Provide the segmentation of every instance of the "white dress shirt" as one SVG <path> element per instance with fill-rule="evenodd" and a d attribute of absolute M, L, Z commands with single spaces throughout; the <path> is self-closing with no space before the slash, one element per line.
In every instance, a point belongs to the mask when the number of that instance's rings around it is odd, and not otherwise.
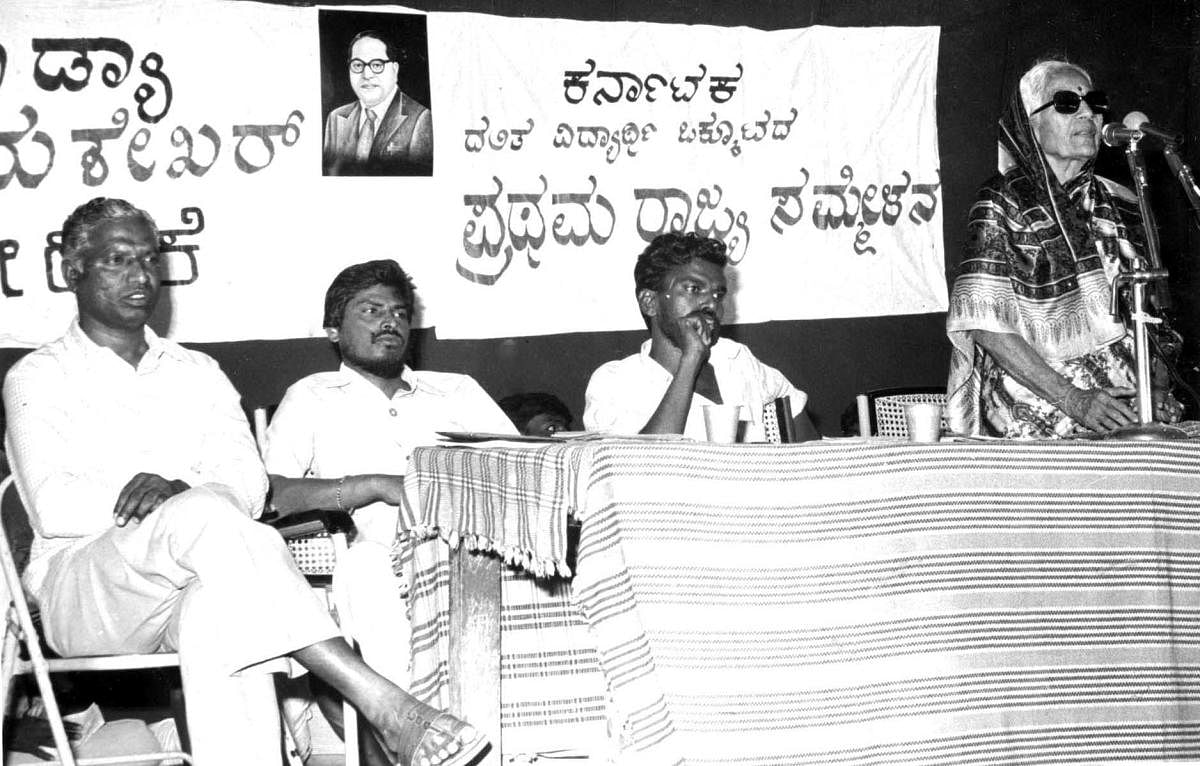
<path fill-rule="evenodd" d="M 650 356 L 652 340 L 645 340 L 638 354 L 606 363 L 594 372 L 588 384 L 583 422 L 586 430 L 628 434 L 640 433 L 657 409 L 673 378 L 672 374 Z M 762 419 L 764 405 L 780 397 L 789 396 L 793 417 L 799 415 L 807 401 L 807 394 L 793 386 L 782 373 L 758 360 L 745 345 L 722 337 L 711 349 L 709 362 L 713 367 L 723 403 L 741 405 L 740 420 L 747 421 L 744 442 L 764 441 L 766 437 Z M 702 406 L 715 403 L 694 392 L 682 435 L 699 440 L 706 440 Z"/>
<path fill-rule="evenodd" d="M 309 375 L 289 387 L 268 428 L 265 461 L 269 473 L 291 478 L 338 478 L 348 475 L 376 473 L 403 476 L 413 448 L 441 444 L 437 431 L 473 431 L 508 434 L 517 433 L 511 421 L 471 376 L 405 368 L 401 376 L 411 389 L 397 391 L 391 398 L 357 372 L 342 364 L 340 370 Z M 390 545 L 396 532 L 398 508 L 377 502 L 354 512 L 360 538 Z"/>
<path fill-rule="evenodd" d="M 50 555 L 67 546 L 82 543 L 113 526 L 113 510 L 120 491 L 138 472 L 156 473 L 169 480 L 181 479 L 192 486 L 207 485 L 252 518 L 261 514 L 266 492 L 266 476 L 240 404 L 240 396 L 212 358 L 145 331 L 148 349 L 136 368 L 87 337 L 76 320 L 63 337 L 36 350 L 14 364 L 4 383 L 3 398 L 8 421 L 7 443 L 18 487 L 35 534 L 26 580 L 34 590 Z"/>
<path fill-rule="evenodd" d="M 392 92 L 386 100 L 372 107 L 367 107 L 360 101 L 359 117 L 357 125 L 358 131 L 355 135 L 360 135 L 367 123 L 368 119 L 367 115 L 369 111 L 374 116 L 374 129 L 377 135 L 382 120 L 388 109 L 399 93 L 399 89 L 397 86 Z"/>

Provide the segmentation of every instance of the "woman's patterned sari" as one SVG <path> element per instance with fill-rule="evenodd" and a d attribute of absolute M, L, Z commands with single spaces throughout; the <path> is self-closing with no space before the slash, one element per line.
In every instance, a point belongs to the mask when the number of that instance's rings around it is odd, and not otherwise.
<path fill-rule="evenodd" d="M 1020 384 L 971 338 L 971 330 L 1018 334 L 1053 368 L 1079 388 L 1133 387 L 1135 379 L 1131 340 L 1124 324 L 1110 315 L 1111 279 L 1119 272 L 1121 261 L 1137 258 L 1144 239 L 1135 197 L 1125 188 L 1093 174 L 1093 160 L 1064 185 L 1056 180 L 1039 148 L 1017 92 L 999 123 L 1003 171 L 987 181 L 970 212 L 965 253 L 950 299 L 947 328 L 954 348 L 948 387 L 947 419 L 954 432 L 1029 438 L 1056 438 L 1084 429 L 1057 408 Z"/>

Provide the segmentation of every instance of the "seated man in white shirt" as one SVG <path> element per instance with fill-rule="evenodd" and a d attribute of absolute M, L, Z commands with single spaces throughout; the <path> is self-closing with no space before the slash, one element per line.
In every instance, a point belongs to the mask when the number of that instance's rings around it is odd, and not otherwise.
<path fill-rule="evenodd" d="M 650 338 L 643 344 L 640 353 L 602 365 L 593 374 L 587 387 L 584 420 L 585 429 L 617 433 L 680 434 L 703 441 L 706 437 L 702 406 L 706 404 L 742 404 L 740 418 L 746 423 L 742 441 L 762 441 L 765 437 L 762 421 L 763 407 L 778 398 L 789 397 L 797 441 L 820 438 L 805 412 L 806 394 L 793 386 L 779 371 L 760 362 L 745 345 L 720 337 L 727 287 L 725 272 L 728 261 L 724 243 L 694 235 L 670 233 L 657 236 L 639 256 L 634 271 L 637 303 L 650 331 Z"/>
<path fill-rule="evenodd" d="M 324 327 L 343 360 L 340 370 L 309 375 L 289 387 L 267 430 L 265 461 L 272 485 L 272 507 L 282 514 L 312 509 L 353 511 L 358 534 L 349 552 L 338 565 L 334 584 L 348 606 L 354 635 L 367 662 L 403 688 L 409 683 L 410 628 L 393 569 L 402 552 L 397 545 L 398 505 L 404 501 L 404 474 L 413 448 L 439 444 L 438 431 L 469 431 L 516 434 L 513 424 L 474 379 L 466 375 L 413 369 L 405 365 L 415 300 L 413 283 L 394 260 L 376 260 L 347 267 L 332 281 L 325 298 Z M 322 709 L 337 727 L 337 708 L 321 697 Z"/>
<path fill-rule="evenodd" d="M 200 766 L 257 766 L 280 762 L 280 727 L 272 673 L 290 669 L 289 657 L 340 691 L 359 708 L 393 761 L 403 764 L 458 764 L 484 746 L 479 734 L 457 719 L 423 704 L 365 664 L 347 645 L 297 569 L 276 531 L 252 520 L 261 513 L 268 483 L 234 389 L 212 359 L 159 337 L 146 326 L 159 297 L 162 264 L 158 231 L 151 217 L 123 200 L 97 198 L 77 208 L 62 226 L 63 277 L 77 298 L 78 318 L 63 337 L 27 355 L 9 372 L 2 391 L 8 422 L 7 442 L 19 490 L 36 537 L 23 582 L 41 609 L 46 641 L 64 656 L 179 651 L 193 755 Z"/>

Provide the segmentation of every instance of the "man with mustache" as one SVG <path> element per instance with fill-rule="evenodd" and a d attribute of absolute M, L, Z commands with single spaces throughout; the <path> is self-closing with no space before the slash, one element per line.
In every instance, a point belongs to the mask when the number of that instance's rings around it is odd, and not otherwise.
<path fill-rule="evenodd" d="M 124 200 L 98 197 L 76 208 L 62 226 L 62 276 L 76 298 L 78 314 L 63 337 L 28 354 L 8 373 L 2 391 L 16 483 L 36 536 L 22 582 L 40 607 L 46 642 L 66 657 L 178 650 L 186 699 L 186 715 L 195 762 L 203 766 L 254 766 L 279 762 L 280 730 L 273 673 L 293 670 L 293 660 L 345 695 L 360 711 L 395 763 L 457 766 L 485 746 L 483 736 L 452 716 L 428 707 L 363 663 L 316 600 L 276 531 L 253 520 L 263 511 L 267 479 L 235 390 L 212 358 L 159 337 L 147 325 L 159 298 L 164 268 L 157 227 L 149 215 Z"/>
<path fill-rule="evenodd" d="M 702 408 L 706 404 L 739 404 L 746 431 L 740 441 L 764 441 L 763 406 L 782 396 L 790 398 L 797 440 L 820 438 L 804 411 L 807 395 L 792 385 L 779 371 L 760 362 L 745 345 L 720 337 L 727 287 L 725 269 L 728 263 L 725 245 L 718 240 L 670 232 L 656 237 L 638 258 L 634 271 L 636 298 L 651 335 L 638 354 L 604 364 L 594 372 L 587 389 L 584 422 L 586 429 L 619 433 L 682 434 L 702 441 L 706 436 Z"/>
<path fill-rule="evenodd" d="M 375 260 L 346 267 L 330 284 L 325 298 L 323 327 L 343 360 L 338 371 L 311 374 L 289 387 L 270 424 L 264 458 L 272 487 L 271 506 L 281 514 L 312 509 L 352 511 L 358 534 L 347 555 L 339 562 L 334 584 L 348 599 L 354 631 L 364 658 L 395 684 L 407 689 L 410 628 L 394 569 L 405 551 L 395 545 L 407 462 L 414 447 L 439 444 L 438 431 L 471 431 L 516 434 L 513 424 L 476 381 L 467 375 L 412 369 L 405 363 L 416 302 L 412 280 L 394 260 Z M 338 706 L 317 690 L 325 713 L 337 726 Z"/>

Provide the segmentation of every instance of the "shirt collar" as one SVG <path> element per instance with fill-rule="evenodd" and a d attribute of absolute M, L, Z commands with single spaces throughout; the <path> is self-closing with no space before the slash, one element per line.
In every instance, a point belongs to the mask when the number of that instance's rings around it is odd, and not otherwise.
<path fill-rule="evenodd" d="M 401 374 L 401 379 L 411 387 L 407 390 L 401 389 L 397 391 L 394 398 L 409 396 L 418 392 L 442 395 L 448 393 L 448 389 L 427 377 L 421 375 L 406 364 Z M 365 386 L 378 394 L 382 394 L 377 387 L 357 371 L 351 368 L 343 362 L 340 366 L 336 374 L 330 377 L 326 384 L 330 388 L 340 388 Z"/>
<path fill-rule="evenodd" d="M 110 349 L 96 343 L 83 331 L 78 316 L 73 321 L 67 333 L 68 342 L 82 351 L 85 356 L 97 359 L 117 358 L 116 353 Z M 151 363 L 164 355 L 179 359 L 183 358 L 179 351 L 180 347 L 167 342 L 155 333 L 153 329 L 147 325 L 143 329 L 144 335 L 147 345 L 147 350 L 138 366 L 140 370 L 144 364 Z"/>

